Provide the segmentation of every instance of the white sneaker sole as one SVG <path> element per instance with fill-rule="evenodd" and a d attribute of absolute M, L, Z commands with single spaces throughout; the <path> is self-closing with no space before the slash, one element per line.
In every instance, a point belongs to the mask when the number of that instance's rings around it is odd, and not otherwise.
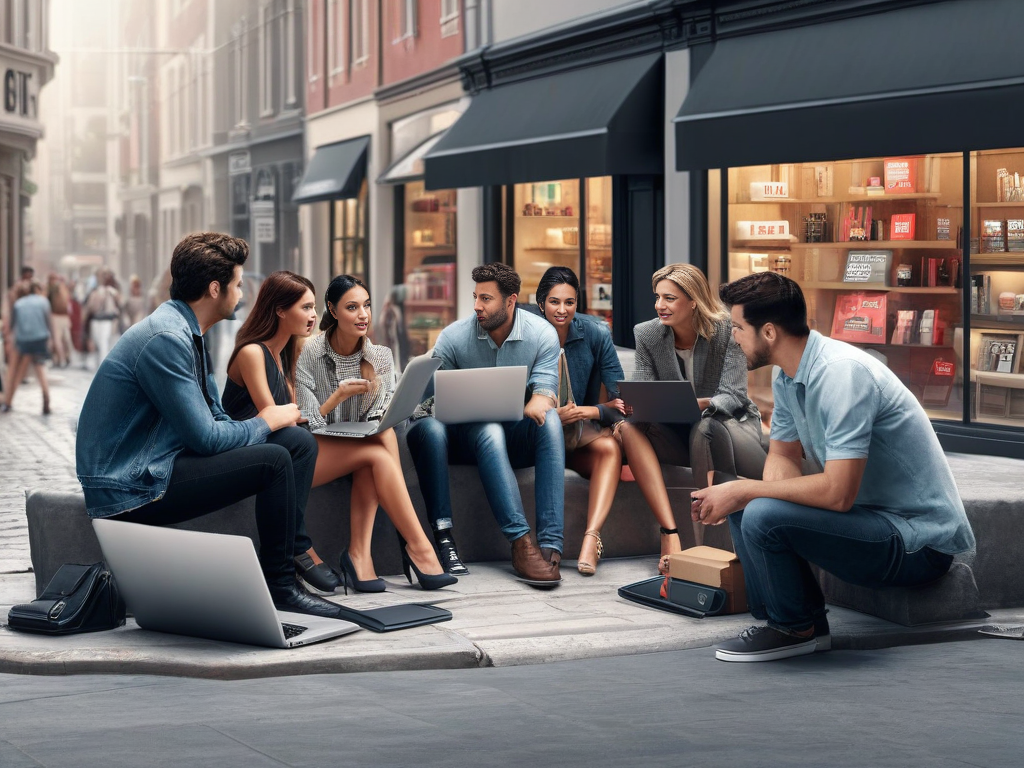
<path fill-rule="evenodd" d="M 736 652 L 720 649 L 716 650 L 716 659 L 727 662 L 763 662 L 813 654 L 818 650 L 818 642 L 814 639 L 810 639 L 804 642 L 780 648 L 766 650 L 758 652 Z"/>
<path fill-rule="evenodd" d="M 815 638 L 816 644 L 815 652 L 825 652 L 831 650 L 831 636 L 829 635 L 820 636 Z"/>

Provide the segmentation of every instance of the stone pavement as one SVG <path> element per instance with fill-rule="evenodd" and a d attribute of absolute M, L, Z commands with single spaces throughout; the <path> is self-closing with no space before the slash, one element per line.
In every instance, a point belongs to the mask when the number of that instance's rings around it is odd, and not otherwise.
<path fill-rule="evenodd" d="M 75 437 L 73 428 L 93 374 L 76 366 L 64 369 L 48 371 L 51 388 L 51 416 L 42 416 L 42 395 L 34 377 L 20 386 L 15 395 L 12 412 L 0 415 L 0 573 L 25 572 L 31 568 L 25 513 L 25 489 L 46 488 L 57 490 L 80 490 L 75 473 Z"/>

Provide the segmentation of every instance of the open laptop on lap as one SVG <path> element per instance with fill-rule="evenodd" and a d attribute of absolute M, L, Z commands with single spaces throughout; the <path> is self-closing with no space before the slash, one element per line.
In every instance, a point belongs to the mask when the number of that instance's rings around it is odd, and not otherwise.
<path fill-rule="evenodd" d="M 636 422 L 694 424 L 701 420 L 701 410 L 691 382 L 687 381 L 618 381 L 622 401 L 633 410 L 629 417 L 629 421 Z"/>
<path fill-rule="evenodd" d="M 116 579 L 118 587 L 138 625 L 144 629 L 231 642 L 279 648 L 290 648 L 317 642 L 356 631 L 360 627 L 352 622 L 276 610 L 266 584 L 252 542 L 248 537 L 198 532 L 96 518 L 93 523 L 105 560 Z"/>
<path fill-rule="evenodd" d="M 505 422 L 514 422 L 523 419 L 528 370 L 526 366 L 496 366 L 498 367 L 449 370 L 438 370 L 435 375 L 435 392 L 434 415 L 437 420 L 446 424 Z"/>
<path fill-rule="evenodd" d="M 341 437 L 364 437 L 386 431 L 412 416 L 416 408 L 421 402 L 431 377 L 441 364 L 439 359 L 423 355 L 410 361 L 402 375 L 388 408 L 380 421 L 369 421 L 355 422 L 351 421 L 339 422 L 314 430 L 314 434 Z"/>

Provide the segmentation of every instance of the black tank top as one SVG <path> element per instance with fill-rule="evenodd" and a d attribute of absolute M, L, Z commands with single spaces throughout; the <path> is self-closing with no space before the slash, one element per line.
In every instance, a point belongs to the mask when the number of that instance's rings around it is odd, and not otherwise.
<path fill-rule="evenodd" d="M 226 383 L 222 400 L 225 411 L 234 419 L 238 421 L 245 420 L 255 417 L 259 412 L 246 388 L 237 384 L 229 377 Z M 284 377 L 276 362 L 272 353 L 263 343 L 258 344 L 263 351 L 268 384 L 275 403 L 279 405 L 285 405 L 291 402 L 291 397 Z"/>

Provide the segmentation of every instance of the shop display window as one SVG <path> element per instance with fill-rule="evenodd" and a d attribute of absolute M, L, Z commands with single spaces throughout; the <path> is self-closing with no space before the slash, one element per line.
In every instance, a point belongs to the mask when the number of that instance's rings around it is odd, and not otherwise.
<path fill-rule="evenodd" d="M 770 270 L 785 274 L 799 282 L 806 297 L 810 328 L 856 345 L 883 361 L 910 389 L 933 419 L 961 420 L 963 413 L 963 278 L 961 241 L 963 230 L 963 154 L 957 153 L 731 168 L 727 176 L 728 221 L 724 234 L 729 247 L 723 278 L 730 281 L 752 272 Z M 750 395 L 769 421 L 772 404 L 770 368 L 750 373 Z"/>
<path fill-rule="evenodd" d="M 542 275 L 551 265 L 571 268 L 581 280 L 581 299 L 578 311 L 600 316 L 610 323 L 612 310 L 612 177 L 596 177 L 515 185 L 512 191 L 510 213 L 512 220 L 512 264 L 522 279 L 521 302 L 536 303 L 536 289 Z"/>
<path fill-rule="evenodd" d="M 970 254 L 970 356 L 971 418 L 979 422 L 1003 426 L 1024 426 L 1024 369 L 1021 358 L 1024 347 L 1024 149 L 972 152 L 970 158 L 971 187 Z"/>
<path fill-rule="evenodd" d="M 402 367 L 412 357 L 423 354 L 432 348 L 440 331 L 456 318 L 457 206 L 457 193 L 455 189 L 427 191 L 422 180 L 404 184 L 403 195 L 403 273 L 404 283 L 392 290 L 388 308 L 394 326 L 387 334 L 392 348 L 398 347 L 397 359 Z"/>
<path fill-rule="evenodd" d="M 332 277 L 341 274 L 350 274 L 367 283 L 367 218 L 368 185 L 364 180 L 358 196 L 354 198 L 335 200 L 331 202 L 331 251 Z"/>

